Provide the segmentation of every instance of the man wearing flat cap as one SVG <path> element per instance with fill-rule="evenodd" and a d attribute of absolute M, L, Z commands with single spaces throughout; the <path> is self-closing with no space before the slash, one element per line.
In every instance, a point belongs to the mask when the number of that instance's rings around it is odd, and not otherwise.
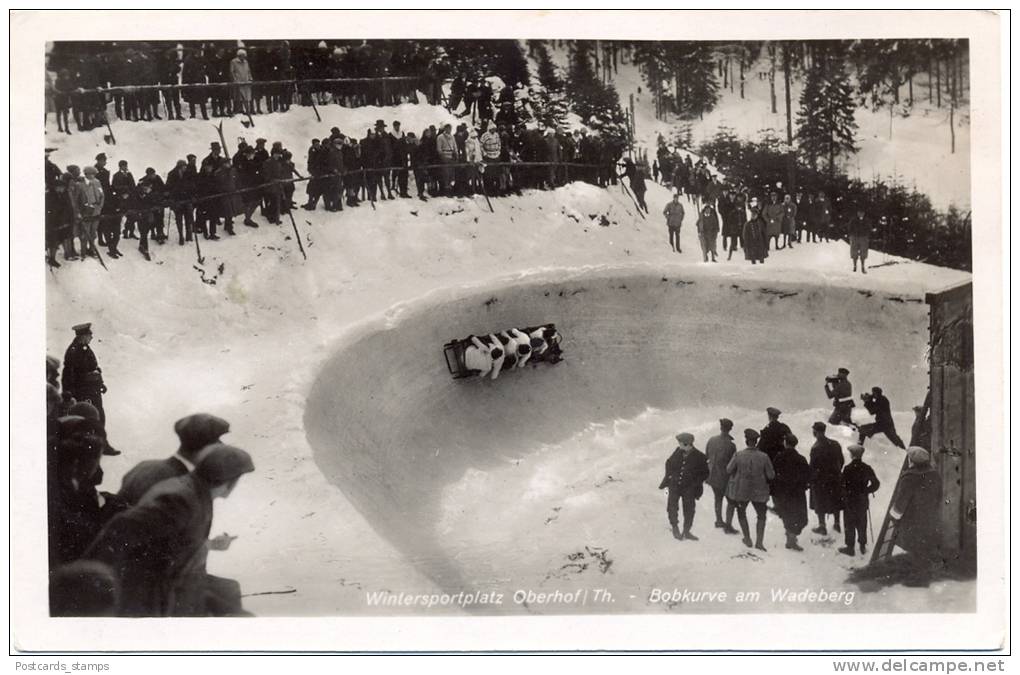
<path fill-rule="evenodd" d="M 88 401 L 99 411 L 100 423 L 105 429 L 105 412 L 103 406 L 102 396 L 107 391 L 96 356 L 89 346 L 93 336 L 90 323 L 82 323 L 72 327 L 75 337 L 65 352 L 61 384 L 63 392 L 71 396 L 78 401 Z"/>
<path fill-rule="evenodd" d="M 194 470 L 197 457 L 206 446 L 220 441 L 221 436 L 229 432 L 230 428 L 229 423 L 221 418 L 207 413 L 198 413 L 179 419 L 173 427 L 181 442 L 176 454 L 164 460 L 147 460 L 139 463 L 124 476 L 119 494 L 122 499 L 133 505 L 139 502 L 146 492 L 161 481 L 184 475 Z"/>
<path fill-rule="evenodd" d="M 840 512 L 842 508 L 842 490 L 841 475 L 844 463 L 841 445 L 833 439 L 826 437 L 826 424 L 819 421 L 811 425 L 815 441 L 810 451 L 809 464 L 811 469 L 810 508 L 817 514 L 818 526 L 811 531 L 817 534 L 826 535 L 827 531 L 825 519 L 826 515 L 832 514 L 834 518 L 834 530 L 840 533 Z"/>
<path fill-rule="evenodd" d="M 688 539 L 696 542 L 698 538 L 690 532 L 694 519 L 696 500 L 703 495 L 703 483 L 709 476 L 709 468 L 705 455 L 694 447 L 694 435 L 684 432 L 676 435 L 678 446 L 665 462 L 665 474 L 658 489 L 667 488 L 667 514 L 674 538 L 681 540 Z M 678 505 L 682 502 L 683 512 L 683 532 L 678 529 Z"/>
<path fill-rule="evenodd" d="M 845 424 L 852 427 L 856 427 L 851 418 L 851 412 L 855 405 L 853 399 L 853 390 L 851 382 L 848 380 L 849 370 L 841 366 L 835 375 L 827 376 L 824 388 L 827 397 L 832 400 L 833 411 L 829 419 L 829 424 Z"/>
<path fill-rule="evenodd" d="M 105 563 L 112 567 L 122 581 L 122 599 L 118 616 L 208 616 L 221 614 L 224 603 L 209 592 L 223 586 L 205 572 L 214 498 L 229 496 L 243 474 L 255 471 L 252 459 L 246 451 L 220 443 L 215 443 L 206 447 L 197 459 L 196 468 L 190 473 L 163 481 L 148 491 L 137 505 L 113 518 L 101 531 L 83 557 Z M 232 614 L 241 612 L 238 596 L 230 602 Z"/>
<path fill-rule="evenodd" d="M 745 429 L 744 436 L 746 447 L 735 454 L 727 466 L 727 470 L 731 477 L 727 487 L 727 497 L 730 503 L 727 509 L 727 531 L 732 529 L 732 517 L 735 510 L 738 516 L 744 545 L 763 551 L 767 550 L 764 544 L 764 535 L 766 527 L 767 503 L 770 493 L 770 482 L 776 477 L 770 458 L 758 448 L 759 433 L 752 429 Z M 749 504 L 753 506 L 756 516 L 756 539 L 752 544 L 746 510 Z"/>
<path fill-rule="evenodd" d="M 758 445 L 759 449 L 769 457 L 770 461 L 774 461 L 777 454 L 783 450 L 785 443 L 786 436 L 790 434 L 791 430 L 786 424 L 779 421 L 781 411 L 773 406 L 766 409 L 768 420 L 767 425 L 761 430 Z"/>

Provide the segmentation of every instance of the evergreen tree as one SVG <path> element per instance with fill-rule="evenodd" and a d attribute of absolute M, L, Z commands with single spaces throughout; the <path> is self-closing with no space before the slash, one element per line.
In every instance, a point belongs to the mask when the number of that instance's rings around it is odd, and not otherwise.
<path fill-rule="evenodd" d="M 572 109 L 586 125 L 618 144 L 629 142 L 629 132 L 626 117 L 619 103 L 619 97 L 613 84 L 604 84 L 597 78 L 591 59 L 592 47 L 589 41 L 577 41 L 574 45 L 565 90 Z"/>
<path fill-rule="evenodd" d="M 819 157 L 827 157 L 830 176 L 836 173 L 835 161 L 838 156 L 857 152 L 856 139 L 857 125 L 854 117 L 856 105 L 851 84 L 841 62 L 829 62 L 823 59 L 808 71 L 805 85 L 800 98 L 800 109 L 797 116 L 799 127 L 796 136 L 798 147 L 802 155 L 816 168 Z"/>

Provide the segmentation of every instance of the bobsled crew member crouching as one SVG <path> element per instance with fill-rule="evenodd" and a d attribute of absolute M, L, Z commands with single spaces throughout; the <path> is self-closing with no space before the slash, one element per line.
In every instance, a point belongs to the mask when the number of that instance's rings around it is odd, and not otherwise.
<path fill-rule="evenodd" d="M 482 376 L 489 374 L 492 380 L 496 380 L 504 362 L 505 354 L 496 335 L 489 335 L 491 345 L 485 344 L 478 336 L 471 335 L 469 339 L 471 344 L 466 347 L 464 353 L 464 361 L 466 368 L 474 374 Z"/>

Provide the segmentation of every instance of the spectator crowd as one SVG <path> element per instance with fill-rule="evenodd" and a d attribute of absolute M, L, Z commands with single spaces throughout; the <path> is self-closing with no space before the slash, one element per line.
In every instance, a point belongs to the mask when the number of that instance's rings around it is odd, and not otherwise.
<path fill-rule="evenodd" d="M 306 199 L 301 207 L 314 211 L 321 200 L 326 211 L 339 211 L 369 201 L 409 198 L 412 182 L 418 197 L 520 194 L 522 189 L 550 189 L 578 179 L 604 187 L 617 179 L 611 167 L 619 146 L 583 129 L 573 132 L 481 121 L 478 128 L 467 122 L 426 127 L 419 135 L 403 131 L 398 120 L 390 127 L 381 119 L 360 138 L 345 135 L 335 126 L 326 138 L 312 140 L 303 155 L 307 176 L 301 172 L 292 152 L 280 143 L 258 138 L 253 145 L 240 138 L 236 151 L 229 156 L 222 141 L 212 142 L 205 157 L 189 153 L 164 174 L 149 166 L 137 180 L 127 160 L 119 160 L 115 173 L 108 169 L 106 152 L 97 154 L 93 165 L 59 167 L 46 152 L 46 247 L 49 266 L 60 267 L 56 252 L 62 247 L 65 262 L 101 256 L 98 247 L 105 247 L 110 258 L 121 257 L 120 239 L 137 239 L 140 253 L 150 260 L 149 239 L 161 245 L 170 239 L 170 215 L 181 247 L 200 235 L 205 240 L 220 240 L 219 231 L 235 236 L 235 220 L 257 229 L 256 211 L 265 222 L 278 225 L 295 207 L 296 183 L 305 182 Z"/>
<path fill-rule="evenodd" d="M 206 572 L 207 552 L 226 550 L 234 538 L 225 534 L 210 538 L 215 498 L 227 498 L 243 475 L 255 469 L 249 453 L 220 441 L 231 430 L 228 422 L 211 414 L 197 413 L 178 420 L 173 428 L 179 439 L 178 451 L 165 459 L 140 462 L 125 475 L 117 493 L 100 489 L 104 481 L 102 457 L 118 454 L 107 434 L 101 395 L 106 392 L 102 371 L 90 346 L 92 335 L 91 324 L 78 324 L 63 361 L 47 356 L 47 447 L 46 454 L 50 611 L 52 616 L 245 616 L 238 582 Z"/>

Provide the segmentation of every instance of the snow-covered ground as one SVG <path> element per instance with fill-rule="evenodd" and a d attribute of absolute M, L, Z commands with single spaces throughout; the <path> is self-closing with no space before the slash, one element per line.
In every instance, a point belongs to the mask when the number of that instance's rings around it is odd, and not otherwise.
<path fill-rule="evenodd" d="M 920 76 L 914 83 L 915 105 L 908 118 L 895 113 L 891 122 L 888 108 L 874 111 L 867 107 L 858 108 L 856 115 L 859 152 L 845 160 L 844 169 L 848 175 L 866 182 L 876 178 L 891 184 L 901 184 L 927 195 L 937 208 L 946 209 L 950 204 L 969 211 L 971 200 L 969 107 L 965 105 L 956 111 L 955 152 L 951 152 L 948 103 L 944 100 L 941 108 L 928 104 L 926 80 Z M 769 81 L 758 77 L 768 69 L 768 62 L 759 62 L 746 75 L 744 99 L 740 97 L 739 80 L 731 91 L 720 86 L 720 99 L 715 109 L 701 119 L 690 122 L 694 146 L 711 139 L 720 128 L 727 127 L 740 138 L 758 141 L 766 131 L 783 140 L 787 137 L 782 72 L 776 74 L 777 113 L 771 113 Z M 638 67 L 630 62 L 620 65 L 612 81 L 625 108 L 633 94 L 635 102 L 636 134 L 640 143 L 654 153 L 658 134 L 668 139 L 682 125 L 675 117 L 665 120 L 656 119 L 651 93 Z M 802 82 L 795 79 L 791 88 L 794 134 Z M 549 50 L 558 65 L 566 66 L 567 50 Z M 907 89 L 905 85 L 901 91 L 901 100 L 906 101 Z"/>
<path fill-rule="evenodd" d="M 763 267 L 741 259 L 703 264 L 689 214 L 679 255 L 670 251 L 660 215 L 669 192 L 653 184 L 647 196 L 652 215 L 642 219 L 621 189 L 576 185 L 493 201 L 493 214 L 482 199 L 397 200 L 331 214 L 296 212 L 309 259 L 303 261 L 290 226 L 238 227 L 239 236 L 204 244 L 202 266 L 190 247 L 154 246 L 150 263 L 123 241 L 121 260 L 67 263 L 47 279 L 47 351 L 60 356 L 70 340 L 73 323 L 94 322 L 94 346 L 110 389 L 106 402 L 110 438 L 124 454 L 103 460 L 108 491 L 135 462 L 174 452 L 173 421 L 188 413 L 208 410 L 232 422 L 228 441 L 252 451 L 257 467 L 228 500 L 217 503 L 214 529 L 240 536 L 228 552 L 210 554 L 210 571 L 240 579 L 249 609 L 262 616 L 421 612 L 412 608 L 367 608 L 368 591 L 429 592 L 452 587 L 437 569 L 454 569 L 461 580 L 543 591 L 602 587 L 628 591 L 615 608 L 588 606 L 583 611 L 709 611 L 703 606 L 648 603 L 649 588 L 791 587 L 860 590 L 843 583 L 850 568 L 864 561 L 834 555 L 835 540 L 806 535 L 807 552 L 798 556 L 782 549 L 778 520 L 770 519 L 768 554 L 753 555 L 711 528 L 710 501 L 699 502 L 698 544 L 671 539 L 657 485 L 674 433 L 686 427 L 703 443 L 723 413 L 744 427 L 762 427 L 765 405 L 781 406 L 807 453 L 809 423 L 823 414 L 820 377 L 849 358 L 859 388 L 880 379 L 893 400 L 901 433 L 909 429 L 910 407 L 923 396 L 926 325 L 923 293 L 968 278 L 966 274 L 876 254 L 869 275 L 852 274 L 846 243 L 814 244 L 774 253 Z M 385 470 L 400 466 L 400 453 L 421 447 L 345 447 L 349 438 L 415 438 L 416 425 L 436 439 L 442 422 L 457 429 L 457 418 L 428 419 L 409 402 L 470 399 L 446 376 L 439 341 L 492 328 L 521 311 L 536 283 L 603 289 L 566 298 L 562 312 L 585 331 L 567 335 L 567 361 L 556 367 L 507 375 L 484 390 L 489 409 L 519 420 L 520 434 L 505 434 L 502 454 L 474 464 L 444 463 L 446 457 L 461 457 L 471 437 L 406 460 L 429 469 L 429 512 L 400 501 L 388 524 L 379 519 L 386 495 L 399 495 L 405 476 L 390 477 Z M 105 146 L 100 131 L 66 137 L 46 134 L 58 164 L 88 164 L 97 151 L 129 161 L 137 177 L 149 165 L 163 173 L 189 151 L 201 156 L 216 132 L 207 121 L 154 124 L 114 123 L 118 146 Z M 310 136 L 364 129 L 380 118 L 412 130 L 449 118 L 443 109 L 422 105 L 383 109 L 324 109 L 321 125 L 307 108 L 258 118 L 253 133 L 228 120 L 224 135 L 281 140 L 301 159 Z M 974 583 L 938 582 L 926 590 L 897 587 L 857 597 L 849 611 L 934 611 L 973 603 Z M 502 391 L 525 394 L 531 377 L 539 388 L 552 386 L 561 373 L 574 386 L 563 393 L 563 417 L 538 416 L 544 433 L 534 433 L 522 408 L 497 408 Z M 882 438 L 869 444 L 869 457 L 885 484 L 873 512 L 880 519 L 902 456 Z M 641 368 L 642 382 L 613 360 L 639 357 L 646 346 L 656 358 L 677 358 L 659 373 L 655 359 Z M 393 340 L 426 356 L 409 362 L 402 353 L 362 351 L 373 337 Z M 325 373 L 343 383 L 335 420 L 321 409 Z M 346 462 L 369 489 L 341 491 L 335 470 Z M 341 378 L 331 367 L 357 353 L 363 378 Z M 444 565 L 412 553 L 417 539 L 429 539 Z M 324 457 L 323 432 L 335 432 L 340 462 Z M 601 337 L 635 340 L 644 321 L 657 323 L 633 349 Z M 675 294 L 660 297 L 639 290 L 663 277 Z M 569 607 L 531 605 L 481 611 L 578 611 Z M 439 320 L 474 308 L 473 320 L 446 326 Z M 612 406 L 586 405 L 615 388 L 620 396 Z M 615 383 L 597 379 L 599 360 L 619 376 Z M 491 305 L 467 303 L 481 294 L 504 299 Z M 637 323 L 624 333 L 614 316 L 628 316 Z M 535 321 L 559 321 L 550 304 Z M 846 611 L 793 604 L 788 611 Z M 402 518 L 422 531 L 391 526 Z M 695 282 L 687 301 L 681 283 Z M 382 498 L 365 501 L 374 485 Z"/>

